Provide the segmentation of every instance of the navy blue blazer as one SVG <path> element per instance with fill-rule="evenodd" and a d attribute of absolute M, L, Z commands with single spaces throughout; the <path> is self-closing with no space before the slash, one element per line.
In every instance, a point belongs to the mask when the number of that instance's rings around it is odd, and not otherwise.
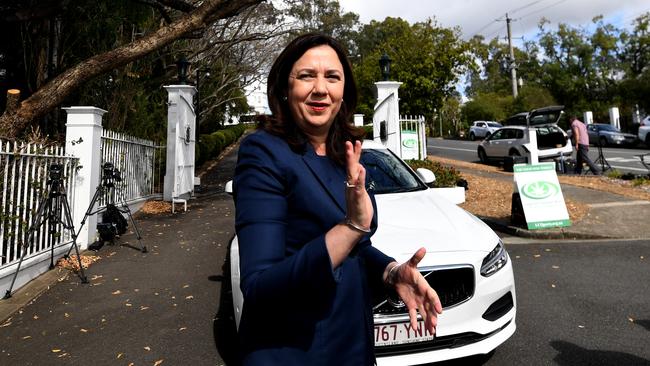
<path fill-rule="evenodd" d="M 374 365 L 373 321 L 368 281 L 380 282 L 384 269 L 393 259 L 371 246 L 369 234 L 358 243 L 352 254 L 334 271 L 325 244 L 325 233 L 345 218 L 345 170 L 326 157 L 318 156 L 309 143 L 302 152 L 294 152 L 283 139 L 262 131 L 257 131 L 244 139 L 240 147 L 234 181 L 234 193 L 236 209 L 236 225 L 240 254 L 241 288 L 245 300 L 239 330 L 244 365 Z M 372 226 L 376 230 L 376 214 Z M 376 204 L 371 194 L 376 213 Z"/>

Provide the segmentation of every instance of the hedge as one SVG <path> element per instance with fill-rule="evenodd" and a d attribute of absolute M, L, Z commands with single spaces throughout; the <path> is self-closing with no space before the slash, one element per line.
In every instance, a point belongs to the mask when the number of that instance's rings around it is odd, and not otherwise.
<path fill-rule="evenodd" d="M 254 124 L 239 124 L 226 127 L 210 134 L 202 134 L 200 135 L 195 147 L 195 162 L 198 166 L 211 159 L 215 158 L 227 147 L 233 143 L 248 129 L 254 127 Z"/>
<path fill-rule="evenodd" d="M 435 162 L 428 160 L 406 160 L 406 162 L 414 171 L 418 168 L 425 168 L 430 170 L 435 174 L 436 179 L 431 186 L 439 188 L 442 187 L 449 187 L 462 186 L 467 189 L 467 182 L 455 168 L 444 166 L 438 162 Z"/>

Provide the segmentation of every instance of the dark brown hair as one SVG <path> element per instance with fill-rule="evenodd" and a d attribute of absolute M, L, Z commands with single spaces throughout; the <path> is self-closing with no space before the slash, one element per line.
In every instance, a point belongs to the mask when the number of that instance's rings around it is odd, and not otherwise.
<path fill-rule="evenodd" d="M 344 92 L 341 106 L 330 128 L 326 142 L 327 157 L 344 166 L 345 160 L 345 141 L 352 141 L 361 140 L 364 135 L 363 129 L 355 127 L 352 123 L 352 117 L 357 105 L 357 88 L 352 72 L 352 68 L 343 47 L 332 37 L 317 33 L 308 33 L 298 37 L 289 44 L 276 59 L 269 73 L 267 84 L 267 94 L 268 102 L 272 115 L 266 118 L 262 122 L 261 128 L 273 134 L 284 138 L 294 151 L 303 151 L 308 140 L 293 119 L 286 98 L 288 94 L 288 81 L 290 72 L 294 64 L 308 50 L 318 46 L 325 45 L 332 47 L 336 52 L 343 67 L 344 75 Z"/>

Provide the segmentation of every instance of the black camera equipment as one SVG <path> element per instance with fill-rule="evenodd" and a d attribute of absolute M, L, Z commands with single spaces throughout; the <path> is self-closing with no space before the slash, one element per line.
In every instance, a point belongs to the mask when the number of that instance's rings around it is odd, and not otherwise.
<path fill-rule="evenodd" d="M 28 249 L 31 245 L 35 234 L 44 223 L 48 222 L 48 232 L 52 238 L 51 242 L 50 269 L 54 269 L 54 244 L 59 233 L 57 232 L 60 224 L 64 230 L 69 230 L 72 240 L 72 244 L 65 257 L 68 258 L 71 251 L 74 247 L 79 267 L 79 275 L 82 283 L 88 283 L 81 260 L 76 240 L 78 235 L 75 231 L 73 221 L 65 187 L 62 180 L 64 168 L 62 164 L 51 164 L 48 170 L 48 178 L 45 193 L 38 205 L 37 211 L 33 218 L 30 226 L 25 235 L 25 239 L 22 244 L 23 250 L 10 286 L 5 295 L 4 300 L 10 298 L 13 287 Z"/>
<path fill-rule="evenodd" d="M 596 165 L 600 164 L 601 168 L 601 173 L 603 173 L 608 170 L 612 170 L 612 169 L 610 165 L 607 161 L 603 154 L 602 147 L 603 139 L 601 139 L 600 131 L 598 131 L 598 141 L 596 145 L 597 145 L 598 151 L 598 156 L 594 163 Z"/>
<path fill-rule="evenodd" d="M 127 214 L 134 228 L 135 233 L 140 245 L 140 249 L 142 253 L 146 253 L 148 248 L 143 244 L 139 230 L 134 220 L 131 212 L 122 195 L 119 196 L 119 200 L 120 208 L 115 205 L 117 195 L 115 182 L 121 182 L 122 178 L 119 170 L 115 168 L 113 163 L 107 162 L 102 165 L 102 175 L 100 184 L 98 186 L 80 225 L 80 230 L 85 223 L 88 217 L 94 214 L 103 213 L 102 218 L 102 222 L 97 224 L 97 230 L 102 241 L 113 241 L 115 237 L 126 232 L 128 225 L 127 221 L 122 214 Z M 93 211 L 94 206 L 100 197 L 104 200 L 105 206 Z"/>

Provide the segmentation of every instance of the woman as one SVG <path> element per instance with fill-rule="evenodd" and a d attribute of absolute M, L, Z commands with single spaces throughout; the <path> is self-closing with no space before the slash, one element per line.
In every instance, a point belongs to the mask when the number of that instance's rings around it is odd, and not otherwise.
<path fill-rule="evenodd" d="M 243 350 L 243 365 L 374 365 L 373 326 L 369 289 L 374 282 L 394 287 L 407 304 L 413 329 L 417 326 L 417 311 L 421 314 L 427 328 L 434 333 L 441 306 L 437 295 L 415 267 L 425 254 L 423 247 L 407 263 L 399 264 L 370 245 L 370 237 L 376 229 L 376 204 L 365 188 L 365 169 L 360 163 L 362 133 L 350 123 L 357 101 L 356 88 L 349 63 L 340 44 L 329 36 L 308 33 L 292 41 L 275 61 L 268 78 L 268 96 L 272 117 L 257 131 L 246 138 L 240 147 L 234 182 L 237 232 L 240 252 L 241 285 L 244 301 L 239 331 Z"/>

